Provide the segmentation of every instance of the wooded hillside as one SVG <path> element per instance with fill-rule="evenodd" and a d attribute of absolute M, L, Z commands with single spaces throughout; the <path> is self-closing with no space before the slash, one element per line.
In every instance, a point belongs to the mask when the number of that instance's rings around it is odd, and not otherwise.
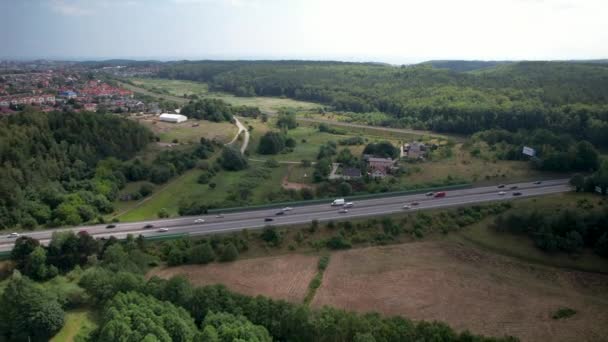
<path fill-rule="evenodd" d="M 391 118 L 381 123 L 388 126 L 409 127 L 467 134 L 493 128 L 501 128 L 513 131 L 520 129 L 548 128 L 557 132 L 568 133 L 579 139 L 587 139 L 597 145 L 608 145 L 608 138 L 604 133 L 608 127 L 608 67 L 604 64 L 561 62 L 523 62 L 504 64 L 469 72 L 464 72 L 435 68 L 427 64 L 400 67 L 369 63 L 314 62 L 298 61 L 201 61 L 170 64 L 160 72 L 160 77 L 208 82 L 212 89 L 230 92 L 240 96 L 283 96 L 331 105 L 338 110 L 361 112 L 381 111 L 391 114 Z"/>

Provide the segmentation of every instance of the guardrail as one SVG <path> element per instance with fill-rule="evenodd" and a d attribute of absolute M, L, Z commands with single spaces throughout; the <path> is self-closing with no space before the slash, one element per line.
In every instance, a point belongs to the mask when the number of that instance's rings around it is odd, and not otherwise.
<path fill-rule="evenodd" d="M 147 236 L 149 237 L 144 236 L 144 240 L 149 241 L 155 241 L 170 240 L 188 236 L 190 234 L 186 233 L 177 233 L 175 234 L 170 234 L 151 236 Z"/>
<path fill-rule="evenodd" d="M 0 252 L 0 260 L 5 260 L 10 258 L 11 251 L 2 251 L 4 252 Z"/>
<path fill-rule="evenodd" d="M 363 194 L 348 196 L 344 197 L 346 201 L 369 199 L 388 197 L 392 197 L 416 194 L 442 190 L 452 190 L 469 188 L 473 187 L 471 183 L 462 183 L 453 185 L 432 187 L 417 189 L 399 191 L 368 194 Z M 262 205 L 212 209 L 207 210 L 209 214 L 227 213 L 246 210 L 260 210 L 285 207 L 290 206 L 311 205 L 331 202 L 335 197 L 311 200 L 281 202 Z"/>

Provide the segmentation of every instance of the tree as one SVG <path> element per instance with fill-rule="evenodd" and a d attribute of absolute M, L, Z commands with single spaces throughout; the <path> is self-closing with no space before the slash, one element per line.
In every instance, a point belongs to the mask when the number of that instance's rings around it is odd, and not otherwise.
<path fill-rule="evenodd" d="M 278 114 L 277 122 L 277 126 L 280 128 L 285 128 L 290 130 L 296 128 L 297 126 L 296 116 L 295 112 L 282 112 Z"/>
<path fill-rule="evenodd" d="M 310 160 L 304 159 L 302 160 L 301 161 L 301 166 L 304 167 L 310 167 L 312 165 Z"/>
<path fill-rule="evenodd" d="M 47 340 L 51 337 L 63 326 L 65 313 L 53 294 L 49 293 L 33 282 L 16 271 L 9 281 L 0 299 L 0 331 L 7 340 L 16 341 L 26 341 L 31 340 L 38 341 Z"/>
<path fill-rule="evenodd" d="M 577 192 L 579 192 L 583 189 L 585 180 L 584 176 L 583 176 L 580 174 L 576 174 L 569 180 L 570 185 L 574 186 Z"/>
<path fill-rule="evenodd" d="M 47 252 L 42 246 L 38 246 L 31 252 L 27 259 L 25 268 L 23 270 L 23 274 L 35 280 L 41 281 L 46 279 L 49 273 L 47 267 Z M 56 271 L 53 271 L 50 273 L 56 275 Z"/>
<path fill-rule="evenodd" d="M 15 244 L 11 252 L 11 259 L 15 262 L 17 269 L 23 269 L 27 267 L 29 255 L 40 245 L 39 241 L 31 237 L 21 236 L 15 242 Z"/>
<path fill-rule="evenodd" d="M 183 308 L 177 307 L 172 303 L 160 301 L 152 297 L 135 292 L 118 293 L 104 308 L 103 318 L 99 333 L 98 340 L 104 342 L 123 341 L 179 341 L 183 342 L 192 341 L 197 332 L 193 319 Z"/>
<path fill-rule="evenodd" d="M 270 226 L 266 226 L 260 236 L 262 240 L 263 240 L 272 246 L 276 247 L 280 245 L 282 240 L 281 234 L 274 227 Z"/>
<path fill-rule="evenodd" d="M 236 171 L 240 170 L 245 169 L 248 165 L 247 161 L 239 150 L 229 146 L 223 148 L 220 162 L 222 167 L 226 170 L 232 171 Z"/>
<path fill-rule="evenodd" d="M 220 258 L 220 261 L 225 262 L 233 261 L 237 259 L 239 254 L 237 249 L 233 243 L 229 242 L 229 243 L 225 244 L 222 251 Z"/>
<path fill-rule="evenodd" d="M 166 218 L 170 217 L 170 215 L 167 209 L 165 208 L 161 208 L 158 212 L 157 214 L 158 218 Z"/>
<path fill-rule="evenodd" d="M 209 243 L 205 242 L 205 243 L 198 244 L 190 248 L 189 255 L 189 262 L 197 264 L 206 264 L 215 260 L 215 254 L 212 247 Z"/>
<path fill-rule="evenodd" d="M 338 185 L 338 191 L 340 195 L 345 196 L 350 195 L 352 192 L 352 186 L 347 182 L 343 182 Z"/>
<path fill-rule="evenodd" d="M 260 140 L 258 147 L 258 153 L 263 154 L 276 154 L 282 151 L 286 146 L 286 139 L 285 135 L 279 132 L 270 131 L 265 133 Z"/>
<path fill-rule="evenodd" d="M 398 148 L 397 148 L 387 141 L 384 141 L 376 143 L 371 143 L 366 146 L 362 153 L 372 155 L 378 157 L 395 159 L 398 158 L 400 153 Z"/>
<path fill-rule="evenodd" d="M 228 313 L 221 313 L 209 312 L 202 324 L 203 331 L 209 331 L 206 333 L 213 336 L 217 335 L 219 341 L 226 342 L 239 341 L 268 342 L 273 341 L 265 327 L 259 325 L 255 325 L 248 320 L 243 316 L 238 316 Z"/>

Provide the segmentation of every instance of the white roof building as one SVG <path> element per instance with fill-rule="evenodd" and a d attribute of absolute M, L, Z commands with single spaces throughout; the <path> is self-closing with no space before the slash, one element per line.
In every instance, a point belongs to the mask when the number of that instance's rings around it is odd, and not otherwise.
<path fill-rule="evenodd" d="M 160 115 L 159 119 L 162 121 L 168 122 L 179 123 L 187 121 L 188 118 L 186 116 L 178 114 L 172 114 L 164 113 Z"/>

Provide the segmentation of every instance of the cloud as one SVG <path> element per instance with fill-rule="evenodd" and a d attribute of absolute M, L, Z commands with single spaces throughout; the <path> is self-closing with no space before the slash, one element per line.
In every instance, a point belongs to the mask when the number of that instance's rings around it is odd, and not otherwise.
<path fill-rule="evenodd" d="M 49 4 L 52 10 L 60 14 L 68 16 L 82 16 L 89 15 L 93 14 L 93 9 L 85 7 L 83 2 L 77 1 L 56 0 L 52 0 Z"/>
<path fill-rule="evenodd" d="M 192 4 L 201 5 L 205 4 L 216 5 L 226 5 L 236 7 L 258 7 L 260 4 L 258 0 L 171 0 L 177 4 Z"/>
<path fill-rule="evenodd" d="M 133 6 L 139 4 L 139 2 L 135 0 L 62 0 L 50 0 L 49 3 L 50 8 L 55 12 L 67 16 L 85 16 L 95 14 L 100 10 L 106 9 L 111 7 L 126 6 Z"/>

